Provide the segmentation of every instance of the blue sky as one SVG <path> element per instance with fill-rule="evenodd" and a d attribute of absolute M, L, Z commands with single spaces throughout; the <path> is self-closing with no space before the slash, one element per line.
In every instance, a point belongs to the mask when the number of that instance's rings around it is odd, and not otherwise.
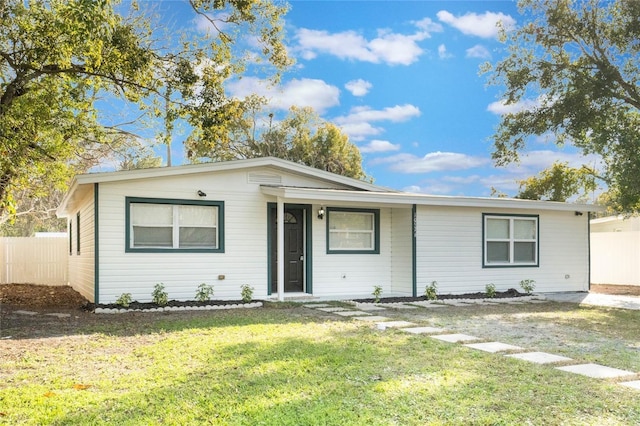
<path fill-rule="evenodd" d="M 228 86 L 228 94 L 242 97 L 252 92 L 269 97 L 271 110 L 283 115 L 291 105 L 312 106 L 324 119 L 338 124 L 362 152 L 364 169 L 378 185 L 406 191 L 444 195 L 489 196 L 493 187 L 513 196 L 517 191 L 516 181 L 536 174 L 556 160 L 567 161 L 572 165 L 594 164 L 595 157 L 584 158 L 569 146 L 559 150 L 553 143 L 553 136 L 532 139 L 527 153 L 519 165 L 496 168 L 491 159 L 492 144 L 490 139 L 502 113 L 535 104 L 535 97 L 519 105 L 504 106 L 499 100 L 501 88 L 487 85 L 488 76 L 479 74 L 479 66 L 486 61 L 494 63 L 506 54 L 506 46 L 497 40 L 497 21 L 509 29 L 523 25 L 527 18 L 520 15 L 514 1 L 314 1 L 292 0 L 286 17 L 287 47 L 296 64 L 285 74 L 279 87 L 267 87 L 258 75 L 248 75 Z M 185 19 L 185 3 L 165 0 L 158 9 L 169 26 L 184 24 L 201 31 L 208 25 L 192 15 Z M 181 141 L 186 135 L 176 134 L 174 138 L 173 154 L 174 164 L 184 161 Z"/>

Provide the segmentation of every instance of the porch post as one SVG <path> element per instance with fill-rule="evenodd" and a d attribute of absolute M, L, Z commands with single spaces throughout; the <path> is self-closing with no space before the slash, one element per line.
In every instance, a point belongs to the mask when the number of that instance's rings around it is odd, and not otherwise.
<path fill-rule="evenodd" d="M 277 285 L 278 301 L 284 301 L 284 203 L 282 198 L 278 196 L 277 201 Z"/>

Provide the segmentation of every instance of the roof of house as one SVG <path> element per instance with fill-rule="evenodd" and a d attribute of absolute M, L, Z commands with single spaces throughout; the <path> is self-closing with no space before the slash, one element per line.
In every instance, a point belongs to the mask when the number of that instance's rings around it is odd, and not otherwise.
<path fill-rule="evenodd" d="M 326 202 L 363 203 L 396 206 L 427 205 L 473 207 L 490 207 L 520 209 L 575 211 L 583 212 L 592 211 L 602 211 L 600 207 L 587 204 L 576 204 L 503 198 L 490 198 L 451 196 L 439 196 L 401 192 L 363 181 L 339 175 L 293 162 L 273 157 L 258 158 L 168 167 L 84 174 L 76 176 L 73 180 L 68 191 L 57 210 L 58 216 L 64 217 L 75 204 L 86 196 L 96 183 L 114 182 L 215 172 L 262 167 L 268 167 L 305 176 L 330 183 L 346 186 L 350 190 L 325 189 L 262 185 L 262 192 L 269 195 L 279 196 L 289 200 L 300 200 Z"/>

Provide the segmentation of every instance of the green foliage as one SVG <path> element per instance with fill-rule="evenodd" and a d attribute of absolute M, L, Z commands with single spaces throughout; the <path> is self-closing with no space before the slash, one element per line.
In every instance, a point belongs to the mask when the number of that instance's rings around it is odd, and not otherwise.
<path fill-rule="evenodd" d="M 274 124 L 272 113 L 267 124 L 262 127 L 257 127 L 260 120 L 256 118 L 264 108 L 264 99 L 253 97 L 235 105 L 231 114 L 230 125 L 224 127 L 221 132 L 207 133 L 201 128 L 193 132 L 185 143 L 189 158 L 193 161 L 203 161 L 209 159 L 220 161 L 242 158 L 251 158 L 272 156 L 288 160 L 356 179 L 370 179 L 362 169 L 362 158 L 359 150 L 337 126 L 323 120 L 309 107 L 302 108 L 292 107 L 287 117 Z"/>
<path fill-rule="evenodd" d="M 122 293 L 118 298 L 115 303 L 120 306 L 124 307 L 125 308 L 129 307 L 132 301 L 132 297 L 131 293 Z"/>
<path fill-rule="evenodd" d="M 496 287 L 494 283 L 490 283 L 485 286 L 485 292 L 487 297 L 490 298 L 495 298 L 496 294 Z"/>
<path fill-rule="evenodd" d="M 437 281 L 432 281 L 430 285 L 425 286 L 424 296 L 429 300 L 436 300 L 437 298 Z"/>
<path fill-rule="evenodd" d="M 383 290 L 382 286 L 376 285 L 373 290 L 372 294 L 374 297 L 374 301 L 375 303 L 379 303 L 380 302 L 380 298 L 382 294 Z"/>
<path fill-rule="evenodd" d="M 154 287 L 152 294 L 152 302 L 160 306 L 165 306 L 168 302 L 168 294 L 165 290 L 165 287 L 163 283 L 157 283 Z"/>
<path fill-rule="evenodd" d="M 198 286 L 196 294 L 195 299 L 200 302 L 205 302 L 210 300 L 214 293 L 214 290 L 212 285 L 207 285 L 206 283 L 202 283 Z"/>
<path fill-rule="evenodd" d="M 484 70 L 492 72 L 490 82 L 507 88 L 502 97 L 506 105 L 514 107 L 512 111 L 504 114 L 494 137 L 494 159 L 499 166 L 518 160 L 520 152 L 525 151 L 531 136 L 553 136 L 557 145 L 572 144 L 587 154 L 600 154 L 604 161 L 599 177 L 609 186 L 617 211 L 640 211 L 640 157 L 636 154 L 640 148 L 640 51 L 637 41 L 640 37 L 640 6 L 638 2 L 622 0 L 607 2 L 588 0 L 577 2 L 562 0 L 521 0 L 519 6 L 531 19 L 514 31 L 503 35 L 509 46 L 509 55 L 494 66 L 486 66 Z"/>
<path fill-rule="evenodd" d="M 252 300 L 253 296 L 254 288 L 252 287 L 247 284 L 243 284 L 241 287 L 241 298 L 244 304 L 245 303 L 250 303 Z"/>
<path fill-rule="evenodd" d="M 238 101 L 227 99 L 223 86 L 228 79 L 239 76 L 250 67 L 264 67 L 277 79 L 280 71 L 290 64 L 282 38 L 286 6 L 269 0 L 190 1 L 194 15 L 209 21 L 212 30 L 203 35 L 194 36 L 189 28 L 180 42 L 160 46 L 153 41 L 158 36 L 152 29 L 154 17 L 144 15 L 149 9 L 132 7 L 130 16 L 121 16 L 116 1 L 50 0 L 5 0 L 0 3 L 0 156 L 12 160 L 0 162 L 0 216 L 16 214 L 24 210 L 18 197 L 23 190 L 32 191 L 27 195 L 33 199 L 41 189 L 48 194 L 52 185 L 63 192 L 74 174 L 85 171 L 114 153 L 118 159 L 137 138 L 119 125 L 120 117 L 108 116 L 95 108 L 97 98 L 115 98 L 129 103 L 128 108 L 140 109 L 140 119 L 133 124 L 156 128 L 158 119 L 164 123 L 164 132 L 156 139 L 169 142 L 175 119 L 186 117 L 196 130 L 207 133 L 214 127 L 225 128 L 238 114 Z M 122 168 L 156 166 L 158 159 L 144 158 L 138 161 L 123 161 Z M 252 39 L 251 51 L 244 50 L 239 43 Z M 180 34 L 172 34 L 171 40 L 180 40 Z"/>
<path fill-rule="evenodd" d="M 531 294 L 535 288 L 535 281 L 531 279 L 525 279 L 520 281 L 520 286 L 527 294 Z"/>
<path fill-rule="evenodd" d="M 516 197 L 524 199 L 557 201 L 564 202 L 571 197 L 575 195 L 580 195 L 584 198 L 597 189 L 593 171 L 585 167 L 579 168 L 569 167 L 567 162 L 560 162 L 556 161 L 549 169 L 544 170 L 537 176 L 531 177 L 527 179 L 519 181 L 520 190 Z"/>

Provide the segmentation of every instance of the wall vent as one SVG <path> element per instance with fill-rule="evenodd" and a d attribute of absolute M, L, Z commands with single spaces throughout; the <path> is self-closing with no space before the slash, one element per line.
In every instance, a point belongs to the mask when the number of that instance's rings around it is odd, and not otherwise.
<path fill-rule="evenodd" d="M 249 172 L 247 176 L 248 176 L 248 183 L 256 184 L 273 185 L 282 185 L 282 178 L 280 175 L 268 173 L 260 172 Z"/>

